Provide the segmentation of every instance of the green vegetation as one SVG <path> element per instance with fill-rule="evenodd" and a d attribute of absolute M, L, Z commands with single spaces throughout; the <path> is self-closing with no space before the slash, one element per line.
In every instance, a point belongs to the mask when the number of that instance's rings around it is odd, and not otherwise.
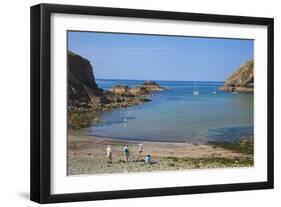
<path fill-rule="evenodd" d="M 98 124 L 102 123 L 102 121 L 100 117 L 100 113 L 98 112 L 89 111 L 91 112 L 84 111 L 80 111 L 82 112 L 68 112 L 68 127 L 73 129 L 77 129 L 86 127 L 92 124 Z"/>
<path fill-rule="evenodd" d="M 236 142 L 225 142 L 211 141 L 207 143 L 214 147 L 221 147 L 227 149 L 232 150 L 236 152 L 247 154 L 253 154 L 254 150 L 253 138 L 248 138 L 246 139 L 242 139 Z"/>
<path fill-rule="evenodd" d="M 236 167 L 248 167 L 253 166 L 254 162 L 252 158 L 245 158 L 241 159 L 237 158 L 236 159 L 224 158 L 215 158 L 217 157 L 209 158 L 181 158 L 171 157 L 167 157 L 168 165 L 168 166 L 173 167 L 177 167 L 181 168 L 183 166 L 188 166 L 192 169 L 209 168 L 217 168 Z"/>
<path fill-rule="evenodd" d="M 254 63 L 252 63 L 254 62 L 250 63 L 249 67 L 249 71 L 248 75 L 252 74 L 253 72 L 254 67 Z"/>

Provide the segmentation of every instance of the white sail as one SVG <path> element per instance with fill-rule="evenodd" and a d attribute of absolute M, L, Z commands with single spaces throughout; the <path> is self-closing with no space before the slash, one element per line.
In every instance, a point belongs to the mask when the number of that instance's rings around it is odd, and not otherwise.
<path fill-rule="evenodd" d="M 215 86 L 214 89 L 213 94 L 216 94 L 217 93 L 216 88 Z"/>
<path fill-rule="evenodd" d="M 196 96 L 200 95 L 200 93 L 199 89 L 196 88 L 194 83 L 193 88 L 193 95 L 197 95 Z"/>

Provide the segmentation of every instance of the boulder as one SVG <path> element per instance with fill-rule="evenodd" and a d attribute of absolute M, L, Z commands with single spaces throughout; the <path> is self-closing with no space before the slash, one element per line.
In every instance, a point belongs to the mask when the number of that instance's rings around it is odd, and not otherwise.
<path fill-rule="evenodd" d="M 109 90 L 110 92 L 116 95 L 123 96 L 132 96 L 131 91 L 130 93 L 131 88 L 127 86 L 117 85 L 115 86 Z"/>
<path fill-rule="evenodd" d="M 141 86 L 138 86 L 130 89 L 130 93 L 134 96 L 140 96 L 149 94 L 149 92 L 146 88 Z"/>

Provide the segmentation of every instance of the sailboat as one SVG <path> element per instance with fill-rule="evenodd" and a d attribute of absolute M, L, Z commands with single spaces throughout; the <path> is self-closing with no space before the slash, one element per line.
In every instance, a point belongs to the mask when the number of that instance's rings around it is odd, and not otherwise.
<path fill-rule="evenodd" d="M 127 118 L 124 118 L 123 121 L 123 127 L 126 128 L 127 126 Z"/>
<path fill-rule="evenodd" d="M 215 86 L 214 89 L 213 94 L 215 95 L 217 93 L 216 88 Z"/>
<path fill-rule="evenodd" d="M 199 89 L 196 89 L 196 88 L 194 83 L 193 90 L 193 95 L 197 96 L 200 95 Z"/>

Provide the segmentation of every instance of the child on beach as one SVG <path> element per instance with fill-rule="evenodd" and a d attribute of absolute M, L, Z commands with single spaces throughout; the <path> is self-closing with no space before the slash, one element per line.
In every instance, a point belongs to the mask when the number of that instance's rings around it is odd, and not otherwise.
<path fill-rule="evenodd" d="M 123 151 L 124 155 L 124 161 L 127 162 L 128 162 L 129 155 L 129 151 L 128 144 L 124 147 Z"/>
<path fill-rule="evenodd" d="M 145 163 L 147 164 L 151 164 L 152 160 L 152 159 L 151 155 L 147 155 L 145 158 Z"/>
<path fill-rule="evenodd" d="M 112 149 L 110 145 L 109 144 L 106 150 L 107 163 L 112 163 Z"/>

